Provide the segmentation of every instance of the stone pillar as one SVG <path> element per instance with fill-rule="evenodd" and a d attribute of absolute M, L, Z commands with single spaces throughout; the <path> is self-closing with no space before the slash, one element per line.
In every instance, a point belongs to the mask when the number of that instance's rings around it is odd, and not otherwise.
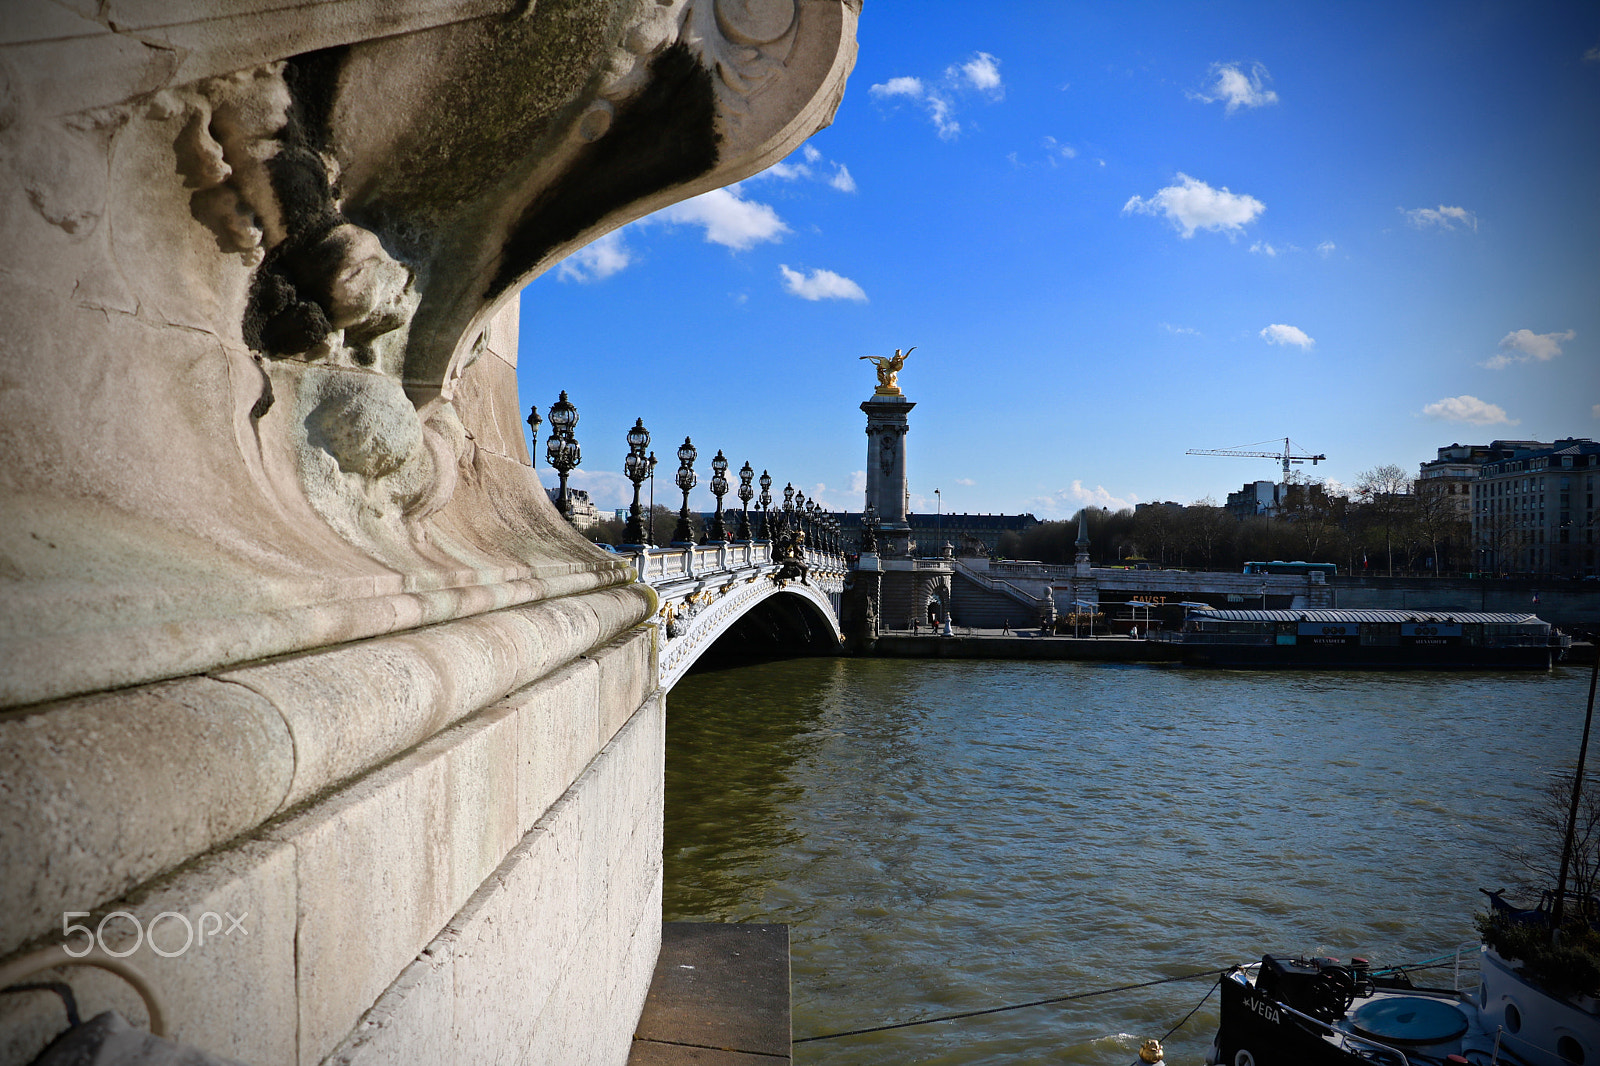
<path fill-rule="evenodd" d="M 914 548 L 908 521 L 908 498 L 905 438 L 908 431 L 908 414 L 916 404 L 899 395 L 877 394 L 860 405 L 867 416 L 866 434 L 868 438 L 866 504 L 875 510 L 881 520 L 879 552 L 887 556 L 908 556 Z"/>

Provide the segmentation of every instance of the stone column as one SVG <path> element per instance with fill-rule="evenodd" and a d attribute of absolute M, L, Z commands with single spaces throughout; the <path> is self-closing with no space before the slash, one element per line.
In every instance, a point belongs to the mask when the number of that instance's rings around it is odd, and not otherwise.
<path fill-rule="evenodd" d="M 866 503 L 875 510 L 881 520 L 879 552 L 887 556 L 908 556 L 914 548 L 908 521 L 908 498 L 905 438 L 908 431 L 908 414 L 916 404 L 899 395 L 876 394 L 860 405 L 867 416 L 866 433 L 868 437 Z"/>

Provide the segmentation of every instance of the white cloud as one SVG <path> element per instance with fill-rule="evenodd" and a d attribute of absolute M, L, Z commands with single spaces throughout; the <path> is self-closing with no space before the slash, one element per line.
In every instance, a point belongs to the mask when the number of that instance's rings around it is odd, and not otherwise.
<path fill-rule="evenodd" d="M 1079 153 L 1076 148 L 1058 141 L 1055 137 L 1046 135 L 1043 140 L 1043 146 L 1052 165 L 1056 165 L 1057 158 L 1068 159 L 1075 159 Z"/>
<path fill-rule="evenodd" d="M 1525 328 L 1508 333 L 1499 344 L 1500 352 L 1482 364 L 1488 369 L 1502 369 L 1515 364 L 1533 361 L 1547 362 L 1562 354 L 1561 344 L 1573 340 L 1577 334 L 1572 330 L 1542 334 L 1536 334 Z"/>
<path fill-rule="evenodd" d="M 1177 326 L 1165 322 L 1160 324 L 1168 332 L 1177 335 L 1199 335 L 1199 331 L 1193 327 Z"/>
<path fill-rule="evenodd" d="M 1176 178 L 1179 183 L 1159 190 L 1147 200 L 1135 195 L 1123 207 L 1123 213 L 1139 213 L 1164 216 L 1178 228 L 1185 239 L 1192 237 L 1196 230 L 1204 229 L 1228 233 L 1231 240 L 1266 209 L 1263 203 L 1248 195 L 1234 194 L 1226 187 L 1216 190 L 1204 182 L 1179 172 Z"/>
<path fill-rule="evenodd" d="M 630 504 L 632 499 L 632 484 L 621 472 L 601 470 L 590 470 L 579 467 L 570 471 L 568 481 L 570 488 L 584 490 L 603 515 Z M 553 488 L 559 484 L 559 476 L 555 470 L 541 466 L 537 472 L 542 484 Z"/>
<path fill-rule="evenodd" d="M 819 268 L 808 274 L 790 269 L 786 264 L 780 264 L 780 271 L 783 277 L 785 290 L 791 294 L 810 301 L 826 299 L 846 299 L 865 303 L 868 298 L 860 286 L 855 282 L 832 271 Z"/>
<path fill-rule="evenodd" d="M 1282 324 L 1272 324 L 1259 331 L 1259 335 L 1268 343 L 1285 346 L 1292 345 L 1297 346 L 1304 350 L 1314 346 L 1314 340 L 1302 330 L 1294 326 Z"/>
<path fill-rule="evenodd" d="M 725 188 L 713 190 L 659 211 L 643 221 L 656 221 L 668 224 L 690 224 L 704 227 L 706 241 L 720 244 L 737 251 L 745 250 L 759 243 L 780 241 L 790 230 L 771 206 L 742 198 L 738 184 Z"/>
<path fill-rule="evenodd" d="M 867 478 L 866 471 L 861 470 L 859 471 L 852 471 L 850 477 L 850 491 L 853 493 L 864 493 L 866 486 Z"/>
<path fill-rule="evenodd" d="M 1092 489 L 1086 488 L 1080 480 L 1074 479 L 1069 489 L 1057 492 L 1080 506 L 1100 507 L 1112 511 L 1129 510 L 1133 509 L 1138 499 L 1136 494 L 1130 493 L 1126 498 L 1114 496 L 1102 485 L 1097 485 Z"/>
<path fill-rule="evenodd" d="M 1278 253 L 1277 249 L 1268 242 L 1261 241 L 1257 241 L 1249 248 L 1250 252 L 1264 255 L 1268 257 L 1276 257 Z"/>
<path fill-rule="evenodd" d="M 1000 60 L 988 53 L 980 52 L 968 60 L 949 66 L 939 84 L 935 85 L 913 76 L 899 76 L 871 86 L 869 94 L 882 101 L 904 99 L 921 105 L 934 125 L 941 139 L 953 140 L 961 133 L 961 124 L 954 116 L 957 100 L 964 93 L 976 91 L 993 103 L 1004 97 L 1004 87 L 999 71 Z"/>
<path fill-rule="evenodd" d="M 1596 404 L 1592 406 L 1592 416 L 1597 419 L 1600 419 L 1600 404 Z"/>
<path fill-rule="evenodd" d="M 1460 422 L 1473 425 L 1516 425 L 1520 420 L 1510 419 L 1500 406 L 1485 402 L 1468 394 L 1456 397 L 1449 397 L 1424 406 L 1421 413 L 1427 417 L 1444 421 Z"/>
<path fill-rule="evenodd" d="M 955 483 L 967 487 L 971 487 L 976 485 L 976 481 L 974 479 L 966 478 L 958 478 Z"/>
<path fill-rule="evenodd" d="M 924 93 L 924 87 L 922 81 L 916 77 L 906 76 L 892 78 L 885 83 L 871 85 L 869 91 L 872 95 L 880 97 L 904 96 L 914 99 L 920 99 Z"/>
<path fill-rule="evenodd" d="M 1583 61 L 1600 63 L 1600 45 L 1596 45 L 1588 49 L 1583 56 Z"/>
<path fill-rule="evenodd" d="M 999 70 L 999 60 L 991 54 L 979 51 L 975 56 L 958 66 L 953 66 L 947 70 L 947 77 L 959 82 L 963 81 L 972 88 L 996 98 L 1003 95 L 1004 89 Z"/>
<path fill-rule="evenodd" d="M 1081 480 L 1074 479 L 1069 487 L 1058 490 L 1048 495 L 1030 498 L 1023 501 L 1024 507 L 1044 519 L 1056 519 L 1069 518 L 1085 507 L 1104 508 L 1113 512 L 1133 509 L 1139 499 L 1138 494 L 1130 493 L 1125 497 L 1114 495 L 1102 485 L 1097 485 L 1092 488 L 1086 487 Z"/>
<path fill-rule="evenodd" d="M 626 245 L 621 230 L 614 230 L 570 255 L 560 263 L 556 274 L 559 280 L 585 283 L 604 279 L 626 268 L 632 261 L 631 249 Z"/>
<path fill-rule="evenodd" d="M 838 191 L 849 193 L 857 192 L 857 185 L 845 164 L 835 161 L 826 161 L 821 151 L 807 143 L 800 151 L 745 180 L 756 181 L 768 178 L 787 181 L 819 181 Z M 832 168 L 830 173 L 825 169 L 820 172 L 817 167 L 825 162 Z"/>
<path fill-rule="evenodd" d="M 1214 79 L 1207 91 L 1190 94 L 1195 98 L 1208 102 L 1224 101 L 1227 115 L 1241 108 L 1254 108 L 1276 103 L 1278 98 L 1275 91 L 1264 87 L 1271 77 L 1262 63 L 1251 64 L 1248 74 L 1238 63 L 1214 64 L 1211 69 Z"/>
<path fill-rule="evenodd" d="M 812 173 L 810 167 L 803 163 L 791 163 L 787 161 L 780 161 L 746 180 L 756 180 L 762 178 L 775 178 L 781 180 L 795 180 L 812 177 Z"/>
<path fill-rule="evenodd" d="M 1331 240 L 1327 240 L 1315 246 L 1317 253 L 1324 258 L 1330 256 L 1337 248 L 1336 244 Z"/>
<path fill-rule="evenodd" d="M 1466 209 L 1458 206 L 1448 206 L 1441 204 L 1436 208 L 1400 209 L 1413 227 L 1420 229 L 1435 226 L 1447 230 L 1454 230 L 1458 226 L 1476 231 L 1477 227 L 1476 215 Z"/>

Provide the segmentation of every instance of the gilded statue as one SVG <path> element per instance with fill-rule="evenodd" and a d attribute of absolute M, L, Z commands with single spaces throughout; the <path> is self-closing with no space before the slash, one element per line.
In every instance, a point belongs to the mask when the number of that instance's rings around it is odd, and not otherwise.
<path fill-rule="evenodd" d="M 902 392 L 896 384 L 898 372 L 903 368 L 906 359 L 915 348 L 914 346 L 903 350 L 896 348 L 894 357 L 861 356 L 860 360 L 872 361 L 875 365 L 878 383 L 873 395 L 901 396 Z"/>

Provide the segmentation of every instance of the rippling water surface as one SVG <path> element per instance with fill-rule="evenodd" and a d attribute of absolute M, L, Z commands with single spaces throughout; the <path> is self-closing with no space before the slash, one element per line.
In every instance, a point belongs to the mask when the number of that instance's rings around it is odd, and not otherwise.
<path fill-rule="evenodd" d="M 1515 840 L 1542 767 L 1576 757 L 1588 671 L 1522 675 L 1226 672 L 1061 663 L 806 659 L 689 676 L 669 694 L 665 919 L 790 923 L 795 1038 L 1091 990 L 1251 961 L 1267 951 L 1370 956 L 1377 964 L 1427 959 L 1471 937 L 1479 889 L 1513 880 L 1497 849 Z M 898 1031 L 795 1045 L 797 1063 L 1129 1063 L 1142 1039 L 1161 1036 L 1195 1006 L 1212 982 L 1205 980 Z M 1166 1045 L 1172 1065 L 1201 1063 L 1218 1021 L 1214 995 Z"/>

